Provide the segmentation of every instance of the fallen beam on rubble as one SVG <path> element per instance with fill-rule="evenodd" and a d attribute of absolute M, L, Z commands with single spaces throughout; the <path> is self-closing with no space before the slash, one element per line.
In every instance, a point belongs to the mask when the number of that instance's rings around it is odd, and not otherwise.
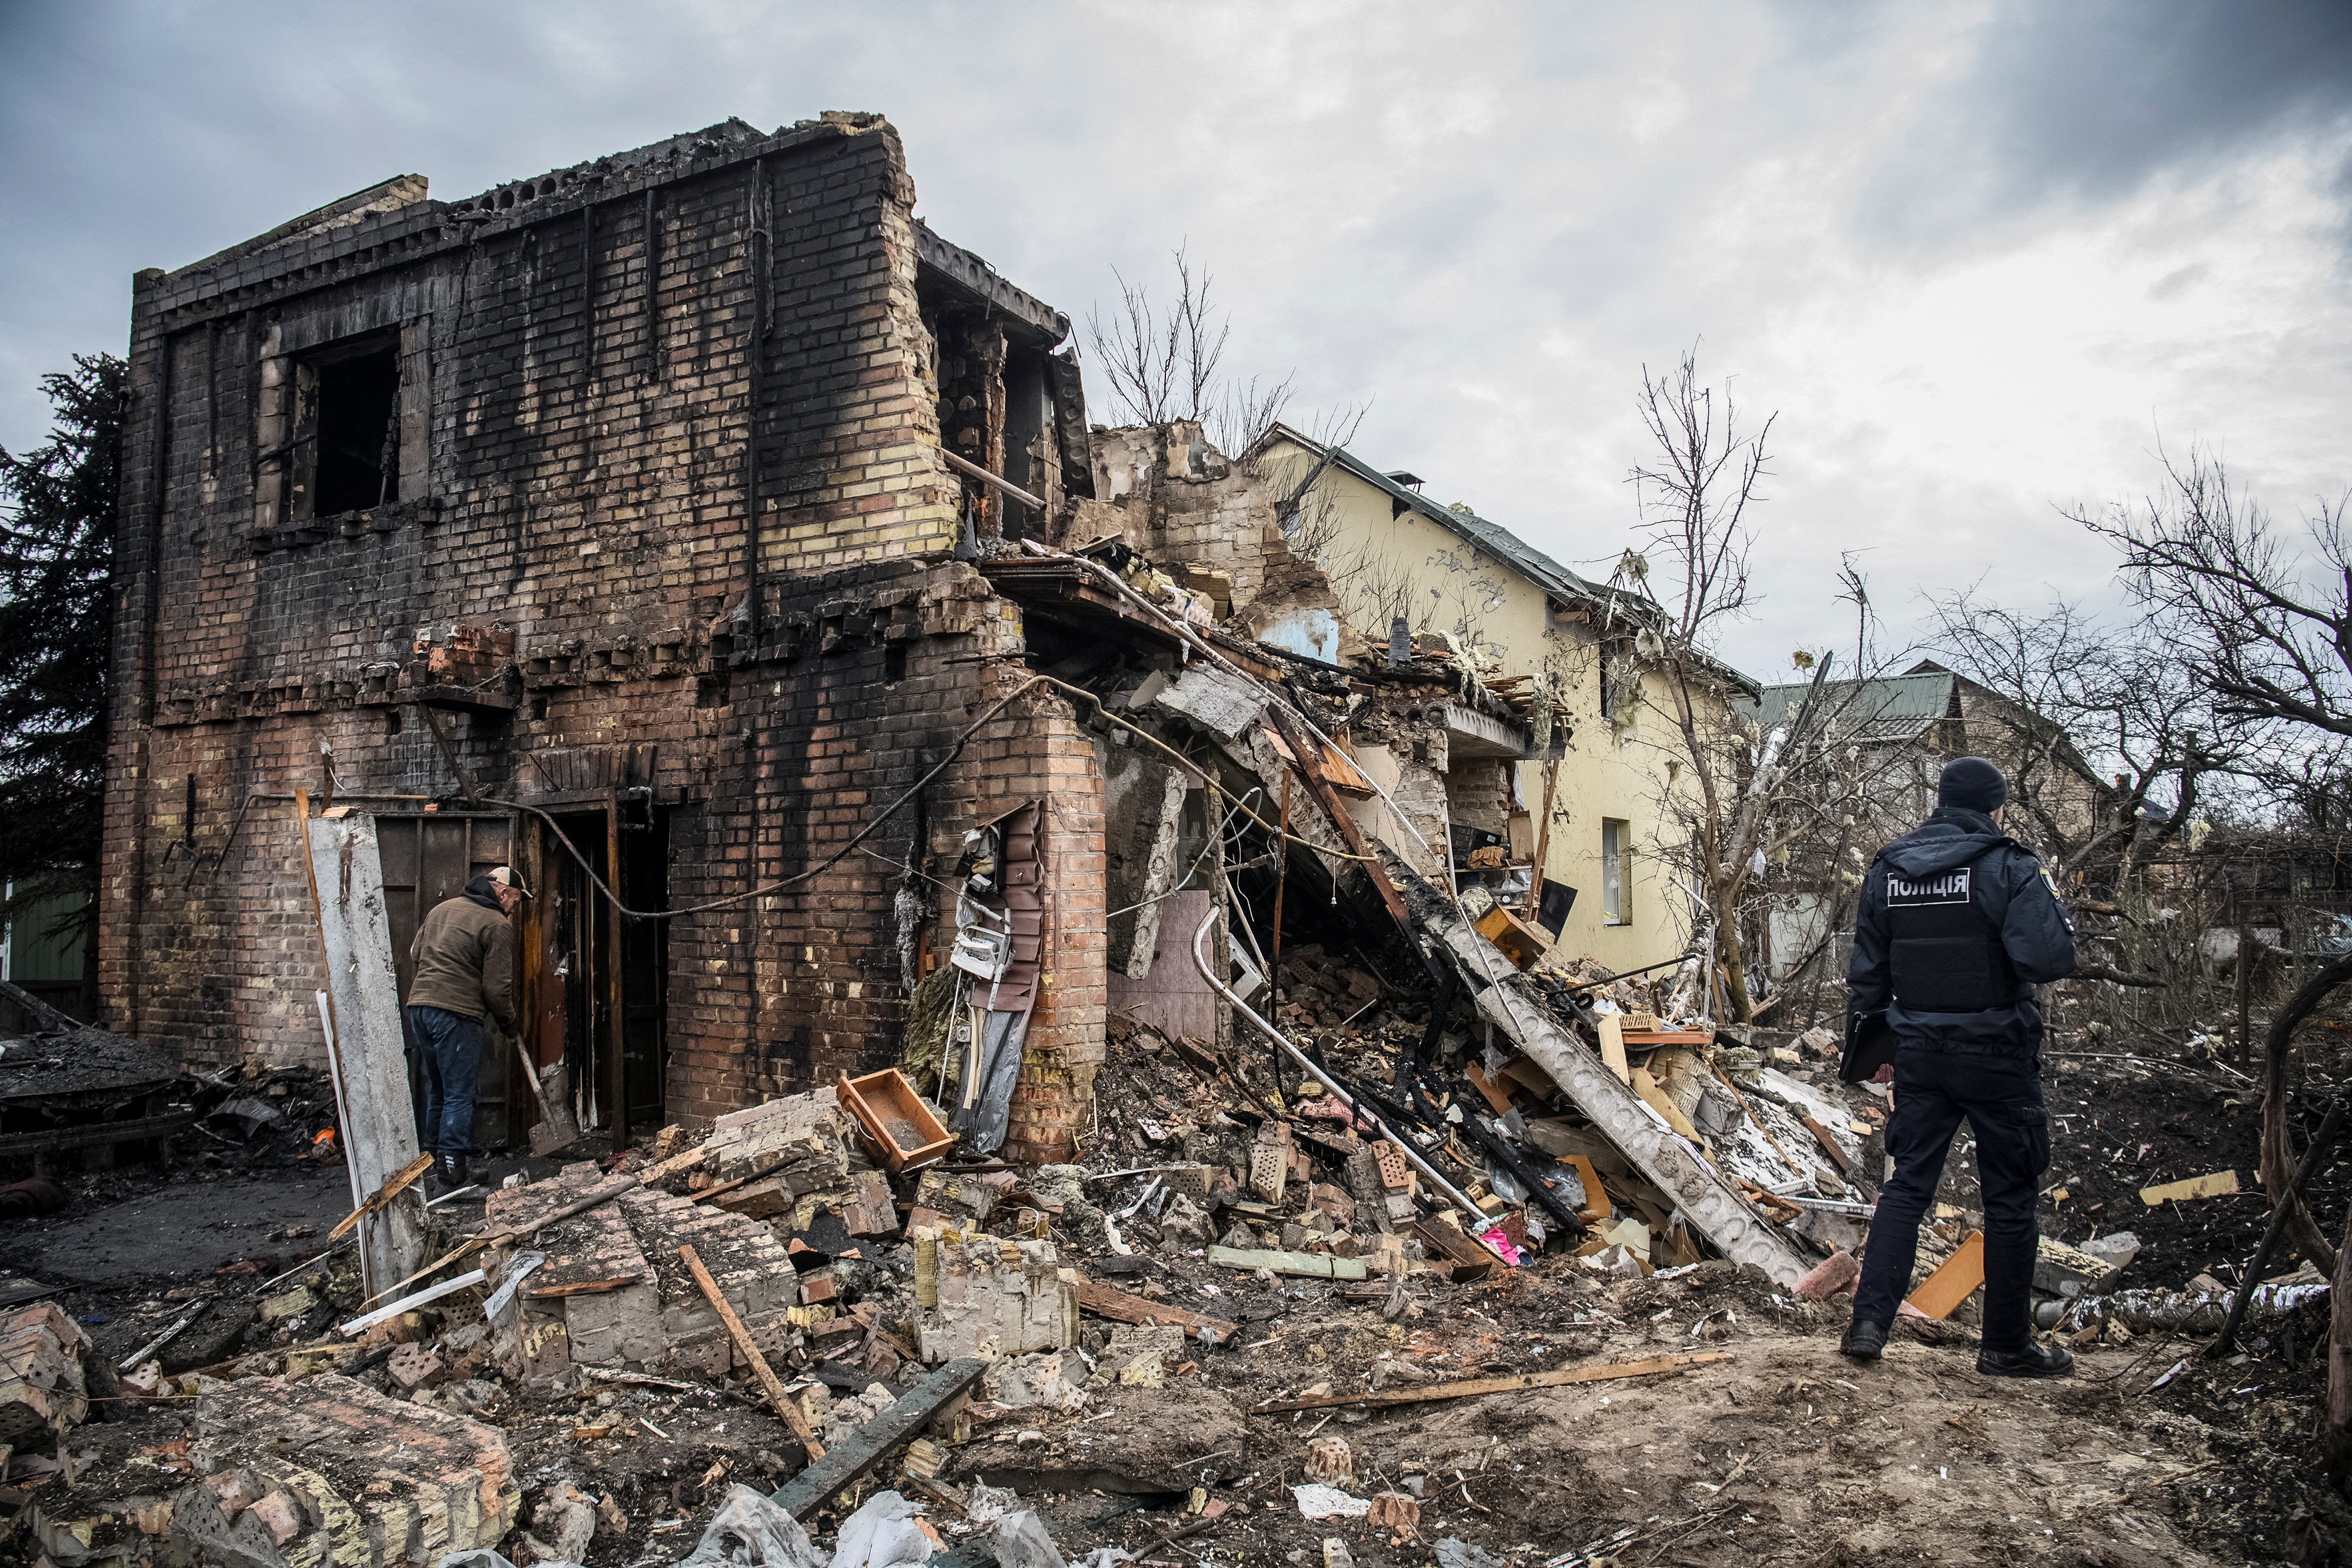
<path fill-rule="evenodd" d="M 1179 1326 L 1190 1336 L 1212 1344 L 1222 1345 L 1238 1334 L 1238 1325 L 1135 1295 L 1096 1281 L 1082 1280 L 1078 1287 L 1078 1305 L 1081 1312 L 1118 1322 L 1143 1326 Z"/>
<path fill-rule="evenodd" d="M 754 1374 L 775 1413 L 802 1445 L 811 1461 L 822 1459 L 826 1452 L 797 1405 L 793 1401 L 741 1321 L 700 1260 L 691 1244 L 679 1247 L 678 1254 L 708 1303 L 717 1314 L 737 1351 Z"/>
<path fill-rule="evenodd" d="M 890 1407 L 864 1423 L 851 1438 L 838 1445 L 770 1495 L 771 1500 L 798 1519 L 805 1519 L 866 1473 L 890 1449 L 904 1441 L 980 1380 L 991 1364 L 985 1357 L 957 1358 L 927 1375 Z"/>
<path fill-rule="evenodd" d="M 1750 1205 L 1732 1181 L 1680 1138 L 1528 988 L 1528 983 L 1514 971 L 1492 973 L 1481 950 L 1487 946 L 1450 901 L 1383 846 L 1381 855 L 1391 876 L 1403 891 L 1419 936 L 1463 977 L 1480 1017 L 1492 1024 L 1541 1069 L 1642 1176 L 1671 1198 L 1705 1239 L 1731 1261 L 1755 1264 L 1778 1284 L 1792 1288 L 1811 1263 Z"/>
<path fill-rule="evenodd" d="M 1344 1406 L 1383 1406 L 1460 1398 L 1593 1382 L 1617 1380 L 1670 1373 L 1734 1359 L 1728 1352 L 1715 1352 L 1654 1357 L 1633 1362 L 1453 1382 L 1355 1395 L 1335 1395 L 1263 1404 L 1251 1407 L 1249 1414 L 1261 1415 Z"/>
<path fill-rule="evenodd" d="M 1274 1273 L 1301 1277 L 1354 1281 L 1367 1278 L 1367 1266 L 1360 1260 L 1314 1253 L 1210 1246 L 1205 1252 L 1210 1264 L 1250 1270 L 1265 1270 Z"/>
<path fill-rule="evenodd" d="M 485 1270 L 478 1269 L 398 1300 L 339 1325 L 337 1332 L 348 1337 L 359 1334 L 376 1324 L 467 1287 L 483 1282 L 486 1278 Z"/>

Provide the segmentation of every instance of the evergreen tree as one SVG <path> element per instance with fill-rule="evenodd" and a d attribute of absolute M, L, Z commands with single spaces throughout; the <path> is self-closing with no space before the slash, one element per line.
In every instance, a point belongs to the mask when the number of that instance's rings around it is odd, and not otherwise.
<path fill-rule="evenodd" d="M 0 875 L 13 887 L 0 915 L 6 920 L 46 898 L 80 893 L 85 954 L 93 956 L 113 601 L 111 577 L 121 480 L 121 444 L 127 392 L 127 363 L 103 352 L 75 356 L 73 370 L 44 376 L 41 386 L 55 408 L 49 441 L 20 456 L 0 448 Z"/>

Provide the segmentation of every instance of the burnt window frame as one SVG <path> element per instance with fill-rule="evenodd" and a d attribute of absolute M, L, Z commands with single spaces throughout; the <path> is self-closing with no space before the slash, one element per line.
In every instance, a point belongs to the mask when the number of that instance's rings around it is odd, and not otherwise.
<path fill-rule="evenodd" d="M 404 495 L 403 455 L 405 391 L 403 331 L 396 326 L 337 340 L 289 356 L 292 377 L 292 415 L 284 471 L 285 497 L 284 516 L 294 524 L 317 521 L 393 505 L 409 497 Z M 357 360 L 388 359 L 393 381 L 385 409 L 385 447 L 378 461 L 379 495 L 354 504 L 320 507 L 320 432 L 326 422 L 322 372 Z"/>

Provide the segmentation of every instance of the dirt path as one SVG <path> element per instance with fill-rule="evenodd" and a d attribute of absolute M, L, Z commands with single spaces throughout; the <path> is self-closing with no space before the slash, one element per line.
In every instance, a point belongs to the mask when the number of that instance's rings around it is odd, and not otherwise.
<path fill-rule="evenodd" d="M 1423 1534 L 1475 1534 L 1499 1556 L 1524 1542 L 1551 1556 L 1633 1527 L 1626 1561 L 1738 1563 L 1865 1562 L 1894 1555 L 1933 1562 L 2211 1563 L 2173 1533 L 2162 1488 L 2203 1471 L 2202 1427 L 2174 1416 L 2128 1412 L 2095 1384 L 1997 1381 L 1975 1374 L 1973 1350 L 1899 1343 L 1877 1368 L 1856 1368 L 1828 1336 L 1769 1333 L 1726 1343 L 1735 1359 L 1670 1377 L 1570 1387 L 1372 1416 L 1349 1435 L 1377 1475 L 1402 1476 L 1409 1465 L 1424 1468 Z"/>

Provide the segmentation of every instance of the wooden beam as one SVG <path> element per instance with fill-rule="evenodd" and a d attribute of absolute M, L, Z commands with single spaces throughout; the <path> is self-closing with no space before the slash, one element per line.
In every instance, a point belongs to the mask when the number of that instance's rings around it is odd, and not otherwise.
<path fill-rule="evenodd" d="M 1320 747 L 1310 740 L 1297 720 L 1279 701 L 1268 702 L 1265 711 L 1296 758 L 1311 792 L 1330 818 L 1350 852 L 1359 857 L 1386 910 L 1409 939 L 1414 935 L 1403 900 L 1322 768 Z M 1449 848 L 1447 875 L 1451 874 Z"/>
<path fill-rule="evenodd" d="M 405 1189 L 432 1167 L 435 1155 L 425 1152 L 395 1173 L 335 1226 L 327 1238 L 329 1241 L 338 1240 L 366 1217 L 380 1212 L 394 1197 Z"/>
<path fill-rule="evenodd" d="M 864 1423 L 853 1437 L 816 1460 L 771 1495 L 771 1500 L 798 1519 L 805 1519 L 853 1483 L 893 1448 L 906 1440 L 980 1380 L 990 1364 L 984 1358 L 968 1357 L 952 1361 L 926 1376 L 886 1411 Z"/>
<path fill-rule="evenodd" d="M 1351 1405 L 1380 1406 L 1428 1402 L 1601 1381 L 1611 1381 L 1686 1370 L 1701 1365 L 1734 1359 L 1728 1352 L 1660 1356 L 1634 1362 L 1454 1382 L 1360 1395 L 1334 1395 L 1297 1400 L 1270 1402 L 1251 1407 L 1249 1414 L 1259 1415 Z"/>
<path fill-rule="evenodd" d="M 168 1136 L 184 1130 L 200 1118 L 204 1113 L 194 1109 L 123 1122 L 85 1124 L 45 1130 L 0 1135 L 0 1156 L 142 1141 Z"/>
<path fill-rule="evenodd" d="M 1341 1280 L 1361 1280 L 1367 1277 L 1366 1265 L 1360 1260 L 1307 1252 L 1235 1249 L 1212 1245 L 1205 1252 L 1210 1264 L 1251 1270 L 1264 1268 L 1277 1274 Z"/>
<path fill-rule="evenodd" d="M 1956 1250 L 1911 1294 L 1906 1304 L 1930 1319 L 1945 1319 L 1981 1285 L 1985 1278 L 1983 1233 L 1973 1230 Z"/>
<path fill-rule="evenodd" d="M 1077 1301 L 1081 1311 L 1118 1322 L 1145 1326 L 1179 1326 L 1185 1330 L 1188 1337 L 1202 1339 L 1213 1344 L 1223 1344 L 1238 1334 L 1238 1325 L 1160 1302 L 1155 1302 L 1096 1281 L 1081 1280 Z"/>
<path fill-rule="evenodd" d="M 1824 1152 L 1831 1157 L 1842 1176 L 1853 1176 L 1853 1164 L 1843 1152 L 1828 1130 L 1814 1117 L 1809 1115 L 1800 1117 L 1801 1124 L 1811 1133 Z"/>
<path fill-rule="evenodd" d="M 750 1365 L 767 1396 L 771 1406 L 803 1447 L 812 1461 L 824 1458 L 825 1452 L 802 1412 L 793 1401 L 690 1244 L 680 1247 L 679 1254 L 706 1299 L 717 1312 L 737 1349 Z"/>

